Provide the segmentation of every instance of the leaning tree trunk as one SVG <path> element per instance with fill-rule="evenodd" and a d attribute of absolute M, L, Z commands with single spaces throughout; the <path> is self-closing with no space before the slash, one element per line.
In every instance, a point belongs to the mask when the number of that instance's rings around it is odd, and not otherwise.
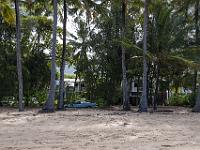
<path fill-rule="evenodd" d="M 196 34 L 195 39 L 196 37 L 196 45 L 200 44 L 199 43 L 199 39 L 198 41 L 199 35 L 199 24 L 198 26 L 199 20 L 199 0 L 196 0 L 195 13 L 195 22 Z M 198 95 L 196 99 L 196 103 L 192 111 L 195 112 L 200 112 L 200 84 L 199 86 Z M 193 94 L 195 97 L 196 93 L 196 89 L 197 77 L 198 73 L 195 69 L 194 77 Z"/>
<path fill-rule="evenodd" d="M 142 96 L 140 101 L 139 110 L 141 112 L 147 112 L 148 110 L 147 94 L 147 69 L 148 71 L 147 65 L 147 61 L 146 57 L 147 51 L 147 35 L 148 19 L 148 12 L 147 8 L 148 4 L 147 5 L 147 0 L 145 0 L 144 3 L 144 9 L 145 7 L 144 12 L 144 31 L 143 46 L 143 89 Z"/>
<path fill-rule="evenodd" d="M 64 77 L 65 63 L 66 47 L 66 31 L 67 15 L 67 9 L 66 0 L 64 0 L 63 3 L 64 3 L 63 5 L 64 13 L 63 28 L 63 45 L 62 58 L 61 62 L 60 75 L 59 93 L 58 109 L 61 110 L 65 109 L 64 108 Z"/>
<path fill-rule="evenodd" d="M 126 62 L 125 58 L 126 60 L 125 55 L 125 49 L 123 45 L 122 46 L 122 79 L 123 77 L 122 81 L 123 95 L 123 110 L 127 111 L 130 110 L 130 107 L 128 95 L 127 81 L 126 72 L 126 65 L 125 60 Z M 122 0 L 122 26 L 121 31 L 122 29 L 121 35 L 121 39 L 123 40 L 125 36 L 126 20 L 126 16 L 127 2 L 126 0 Z"/>
<path fill-rule="evenodd" d="M 56 42 L 57 26 L 57 0 L 53 0 L 53 5 L 54 13 L 53 20 L 54 18 L 53 25 L 53 34 L 52 43 L 51 62 L 51 75 L 50 88 L 48 96 L 48 98 L 43 109 L 44 112 L 54 112 L 54 100 L 55 96 L 56 82 L 55 80 L 56 76 Z"/>
<path fill-rule="evenodd" d="M 17 63 L 17 68 L 18 76 L 19 92 L 18 94 L 19 98 L 19 111 L 24 111 L 23 102 L 23 81 L 22 68 L 21 55 L 20 42 L 21 38 L 20 23 L 20 18 L 19 5 L 19 1 L 17 0 L 15 0 L 15 4 L 16 20 L 16 47 Z"/>

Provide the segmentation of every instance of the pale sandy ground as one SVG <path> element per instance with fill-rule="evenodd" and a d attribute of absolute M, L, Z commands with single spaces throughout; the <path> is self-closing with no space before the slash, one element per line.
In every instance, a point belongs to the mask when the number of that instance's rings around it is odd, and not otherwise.
<path fill-rule="evenodd" d="M 105 110 L 84 109 L 78 110 L 71 110 L 49 114 L 38 114 L 36 109 L 20 113 L 13 109 L 4 109 L 0 108 L 0 150 L 77 150 L 200 150 L 200 114 L 191 113 L 187 110 L 179 107 L 175 112 L 165 113 L 167 112 L 147 113 L 141 114 L 134 112 L 125 112 L 114 110 L 115 111 Z"/>

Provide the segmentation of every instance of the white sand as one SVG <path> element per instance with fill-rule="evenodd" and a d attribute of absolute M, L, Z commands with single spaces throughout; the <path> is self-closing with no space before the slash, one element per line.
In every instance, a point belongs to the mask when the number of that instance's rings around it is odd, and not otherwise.
<path fill-rule="evenodd" d="M 85 109 L 77 110 L 71 110 L 49 114 L 37 114 L 37 109 L 30 110 L 20 113 L 13 109 L 4 109 L 0 108 L 0 150 L 114 150 L 182 150 L 200 150 L 200 114 L 191 113 L 187 110 L 183 108 L 176 108 L 176 112 L 164 113 L 161 112 L 157 113 L 151 113 L 141 114 L 133 112 L 129 112 L 102 110 Z"/>

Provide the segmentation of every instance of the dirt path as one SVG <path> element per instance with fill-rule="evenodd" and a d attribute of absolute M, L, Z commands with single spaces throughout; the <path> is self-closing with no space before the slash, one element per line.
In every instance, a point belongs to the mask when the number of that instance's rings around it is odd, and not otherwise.
<path fill-rule="evenodd" d="M 90 110 L 86 109 L 78 110 L 70 110 L 62 112 L 58 112 L 51 114 L 37 114 L 37 110 L 31 110 L 21 113 L 17 112 L 17 110 L 12 110 L 0 110 L 0 150 L 69 150 L 126 150 L 200 150 L 200 114 L 188 113 L 188 111 L 183 109 L 179 109 L 175 112 L 167 113 L 154 113 L 140 114 L 132 112 L 127 113 L 120 111 Z"/>

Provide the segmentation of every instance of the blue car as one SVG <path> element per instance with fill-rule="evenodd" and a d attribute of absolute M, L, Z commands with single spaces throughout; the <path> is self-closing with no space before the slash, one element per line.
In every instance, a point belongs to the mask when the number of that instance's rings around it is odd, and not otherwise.
<path fill-rule="evenodd" d="M 70 104 L 65 105 L 64 107 L 67 108 L 92 108 L 96 107 L 96 103 L 87 102 L 83 101 L 77 101 L 77 102 Z"/>

